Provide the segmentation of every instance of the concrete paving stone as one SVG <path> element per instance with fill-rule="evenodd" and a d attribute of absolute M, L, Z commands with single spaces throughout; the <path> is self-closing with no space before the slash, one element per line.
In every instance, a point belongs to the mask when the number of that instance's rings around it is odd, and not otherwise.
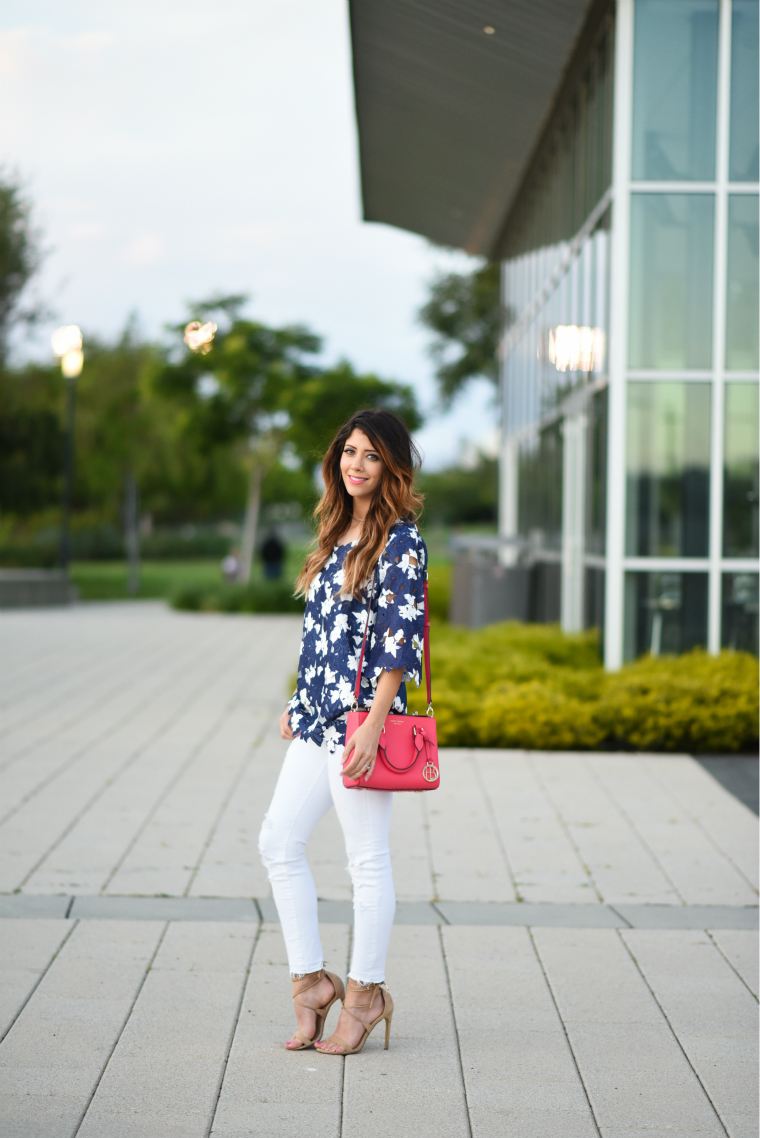
<path fill-rule="evenodd" d="M 472 1129 L 473 1138 L 503 1138 L 514 1135 L 520 1138 L 597 1138 L 598 1132 L 589 1116 L 566 1111 L 550 1111 L 514 1108 L 503 1109 L 496 1105 L 482 1105 L 478 1102 Z M 680 1133 L 675 1138 L 682 1138 Z"/>
<path fill-rule="evenodd" d="M 85 1102 L 92 1089 L 92 1070 L 75 1066 L 69 1067 L 48 1067 L 18 1066 L 16 1067 L 0 1067 L 0 1082 L 3 1094 L 22 1097 L 29 1096 L 71 1096 Z"/>
<path fill-rule="evenodd" d="M 615 904 L 614 911 L 620 914 L 633 928 L 648 929 L 705 929 L 709 927 L 735 929 L 757 929 L 759 912 L 757 907 L 730 906 L 676 905 L 637 905 Z"/>
<path fill-rule="evenodd" d="M 599 905 L 522 903 L 510 904 L 441 901 L 436 903 L 436 907 L 450 925 L 500 925 L 611 928 L 619 927 L 622 923 L 607 906 Z"/>
<path fill-rule="evenodd" d="M 512 870 L 521 901 L 532 902 L 599 904 L 593 881 L 561 823 L 555 807 L 546 794 L 529 756 L 521 751 L 480 751 L 475 753 L 474 761 L 482 783 L 489 795 L 499 834 Z"/>
<path fill-rule="evenodd" d="M 429 901 L 435 891 L 427 839 L 427 820 L 422 795 L 410 793 L 395 794 L 394 799 L 389 841 L 397 901 L 408 903 Z"/>
<path fill-rule="evenodd" d="M 756 853 L 758 828 L 758 817 L 740 802 L 702 767 L 689 757 L 656 755 L 643 758 L 644 765 L 655 780 L 669 791 L 711 837 L 756 889 L 760 886 Z"/>
<path fill-rule="evenodd" d="M 758 958 L 758 938 L 753 932 L 741 930 L 723 930 L 710 927 L 709 931 L 713 940 L 733 966 L 757 1000 L 760 987 L 758 973 L 760 969 Z"/>
<path fill-rule="evenodd" d="M 657 1004 L 616 931 L 536 929 L 533 936 L 601 1127 L 703 1128 L 710 1134 L 723 1133 L 715 1113 Z"/>
<path fill-rule="evenodd" d="M 429 826 L 429 835 L 436 892 L 433 898 L 446 900 L 515 901 L 516 896 L 502 848 L 477 778 L 472 752 L 448 749 L 441 756 L 442 769 L 446 771 L 439 789 L 433 794 L 424 795 L 424 806 Z"/>
<path fill-rule="evenodd" d="M 645 1023 L 659 1026 L 663 1021 L 662 1014 L 626 950 L 616 931 L 608 930 L 539 928 L 534 930 L 534 940 L 565 1024 L 571 1021 L 628 1024 Z"/>
<path fill-rule="evenodd" d="M 62 1082 L 60 1093 L 39 1079 L 40 1090 L 36 1093 L 5 1094 L 0 1105 L 0 1134 L 16 1133 L 70 1138 L 127 1017 L 164 926 L 153 922 L 84 922 L 77 925 L 1 1045 L 0 1062 L 4 1072 L 14 1072 L 14 1077 L 23 1079 L 23 1071 L 79 1071 Z M 110 975 L 115 958 L 120 964 L 124 980 L 131 980 L 132 991 L 123 999 L 97 998 L 103 965 L 107 964 Z M 59 967 L 67 972 L 70 997 L 51 996 Z M 73 961 L 79 969 L 68 968 Z"/>
<path fill-rule="evenodd" d="M 408 901 L 397 901 L 394 921 L 395 925 L 440 925 L 442 921 L 440 916 L 431 903 Z"/>
<path fill-rule="evenodd" d="M 590 1137 L 596 1133 L 591 1112 L 563 1028 L 528 931 L 522 928 L 446 927 L 442 930 L 458 1032 L 461 1056 L 474 1135 L 490 1138 L 505 1133 L 522 1133 L 521 1125 L 532 1118 L 525 1133 L 535 1133 L 543 1115 L 556 1134 L 558 1125 L 572 1119 L 575 1133 Z M 535 1113 L 540 1104 L 547 1108 Z"/>
<path fill-rule="evenodd" d="M 0 1090 L 0 1122 L 3 1138 L 70 1138 L 74 1134 L 85 1104 L 79 1097 L 55 1096 L 36 1096 L 3 1094 Z"/>
<path fill-rule="evenodd" d="M 8 918 L 0 920 L 0 1039 L 4 1035 L 36 985 L 66 936 L 71 930 L 71 924 L 60 920 Z"/>
<path fill-rule="evenodd" d="M 586 762 L 585 756 L 565 753 L 546 754 L 537 752 L 530 755 L 530 760 L 558 816 L 564 823 L 583 863 L 588 869 L 603 902 L 676 903 L 682 900 L 656 860 L 615 800 L 605 791 Z"/>
<path fill-rule="evenodd" d="M 0 919 L 11 918 L 64 918 L 71 903 L 71 896 L 39 896 L 20 894 L 6 894 L 0 895 Z"/>
<path fill-rule="evenodd" d="M 287 745 L 275 732 L 275 723 L 260 742 L 225 808 L 189 890 L 191 896 L 269 896 L 269 884 L 258 850 L 258 837 L 264 815 L 271 799 Z"/>
<path fill-rule="evenodd" d="M 716 845 L 701 826 L 697 826 L 675 797 L 663 795 L 661 784 L 653 776 L 645 756 L 619 755 L 615 756 L 589 756 L 584 760 L 624 812 L 687 904 L 722 904 L 757 905 L 758 893 L 736 866 Z M 743 818 L 746 810 L 737 800 L 735 807 L 737 814 Z M 756 818 L 752 846 L 756 848 L 757 822 Z M 697 779 L 704 773 L 695 763 Z"/>
<path fill-rule="evenodd" d="M 131 1109 L 122 1114 L 102 1111 L 88 1111 L 76 1138 L 205 1138 L 207 1130 L 206 1112 L 200 1111 L 196 1113 L 140 1112 Z"/>
<path fill-rule="evenodd" d="M 75 898 L 70 915 L 73 918 L 123 920 L 147 919 L 179 921 L 258 921 L 259 917 L 255 902 L 249 898 L 152 897 L 106 896 L 79 896 Z"/>
<path fill-rule="evenodd" d="M 308 1133 L 315 1138 L 338 1138 L 343 1085 L 343 1062 L 318 1055 L 312 1049 L 290 1054 L 285 1048 L 284 1041 L 292 1036 L 296 1023 L 291 1000 L 291 987 L 283 939 L 279 927 L 265 924 L 257 943 L 211 1134 L 226 1136 L 238 1133 L 266 1135 L 302 1133 L 306 1118 Z M 349 931 L 347 926 L 323 925 L 320 929 L 322 948 L 330 969 L 345 978 L 347 968 Z M 337 1004 L 330 1012 L 326 1035 L 334 1028 L 338 1014 Z"/>
<path fill-rule="evenodd" d="M 679 1038 L 681 1034 L 757 1038 L 758 1003 L 727 962 L 706 933 L 697 931 L 659 931 L 627 930 L 621 934 Z"/>
<path fill-rule="evenodd" d="M 715 1111 L 666 1023 L 629 1023 L 623 1029 L 616 1023 L 566 1022 L 569 1038 L 603 1133 L 606 1127 L 693 1129 L 718 1138 L 725 1134 Z"/>
<path fill-rule="evenodd" d="M 207 1127 L 211 1115 L 257 929 L 250 924 L 218 926 L 200 922 L 170 926 L 92 1101 L 90 1111 L 97 1116 L 140 1114 L 142 1108 L 157 1118 L 198 1112 Z"/>
<path fill-rule="evenodd" d="M 721 1117 L 730 1112 L 757 1116 L 758 1010 L 757 1002 L 705 932 L 649 932 L 632 930 L 622 934 L 691 1063 Z"/>
<path fill-rule="evenodd" d="M 395 1004 L 388 1051 L 383 1051 L 384 1025 L 378 1025 L 361 1053 L 346 1059 L 343 1104 L 342 1138 L 361 1138 L 368 1134 L 386 1135 L 402 1117 L 408 1133 L 466 1135 L 467 1123 L 456 1036 L 438 930 L 431 927 L 398 926 L 393 929 L 388 956 L 387 979 Z M 341 1062 L 322 1055 L 323 1062 Z M 434 1046 L 435 1060 L 431 1062 L 431 1042 Z"/>

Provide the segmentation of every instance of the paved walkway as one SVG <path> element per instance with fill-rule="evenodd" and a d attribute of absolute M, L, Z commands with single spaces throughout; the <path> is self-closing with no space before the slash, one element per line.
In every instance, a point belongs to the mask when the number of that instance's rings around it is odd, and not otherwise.
<path fill-rule="evenodd" d="M 545 1138 L 757 1135 L 757 818 L 688 757 L 449 751 L 442 758 L 443 786 L 435 795 L 397 796 L 392 834 L 399 907 L 387 977 L 398 1006 L 388 1053 L 374 1036 L 361 1056 L 343 1060 L 281 1049 L 292 1027 L 286 960 L 255 841 L 284 750 L 276 728 L 300 638 L 297 618 L 179 615 L 151 603 L 3 614 L 0 623 L 2 653 L 0 749 L 0 1132 L 4 1138 L 172 1138 L 265 1136 Z M 309 852 L 320 892 L 325 952 L 333 968 L 345 971 L 350 945 L 350 888 L 336 820 L 330 814 L 314 834 Z"/>

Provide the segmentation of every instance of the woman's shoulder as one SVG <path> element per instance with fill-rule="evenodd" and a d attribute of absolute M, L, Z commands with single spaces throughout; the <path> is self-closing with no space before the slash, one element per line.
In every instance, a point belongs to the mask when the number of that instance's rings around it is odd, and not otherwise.
<path fill-rule="evenodd" d="M 395 560 L 401 555 L 413 550 L 421 552 L 426 556 L 426 545 L 414 520 L 404 519 L 399 519 L 391 527 L 382 556 L 388 559 Z"/>

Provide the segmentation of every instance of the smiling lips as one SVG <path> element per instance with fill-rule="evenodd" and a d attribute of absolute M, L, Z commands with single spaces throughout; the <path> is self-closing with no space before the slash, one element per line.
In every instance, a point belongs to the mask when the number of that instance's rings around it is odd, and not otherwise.
<path fill-rule="evenodd" d="M 349 480 L 352 484 L 359 485 L 369 480 L 366 478 L 358 478 L 354 476 L 348 475 Z"/>

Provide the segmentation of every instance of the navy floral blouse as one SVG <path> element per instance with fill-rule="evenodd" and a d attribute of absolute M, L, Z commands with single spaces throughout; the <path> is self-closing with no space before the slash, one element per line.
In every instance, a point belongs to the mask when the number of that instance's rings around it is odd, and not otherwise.
<path fill-rule="evenodd" d="M 343 562 L 355 542 L 335 547 L 329 560 L 312 582 L 307 596 L 296 692 L 288 704 L 291 711 L 290 724 L 294 733 L 336 752 L 345 746 L 346 716 L 352 703 L 372 581 L 365 583 L 364 599 L 338 596 L 344 580 Z M 362 674 L 360 706 L 368 706 L 373 700 L 381 672 L 404 668 L 404 675 L 390 711 L 397 713 L 406 712 L 406 680 L 420 684 L 424 622 L 424 584 L 427 572 L 427 549 L 414 523 L 397 522 L 391 529 L 374 576 L 374 592 Z"/>

